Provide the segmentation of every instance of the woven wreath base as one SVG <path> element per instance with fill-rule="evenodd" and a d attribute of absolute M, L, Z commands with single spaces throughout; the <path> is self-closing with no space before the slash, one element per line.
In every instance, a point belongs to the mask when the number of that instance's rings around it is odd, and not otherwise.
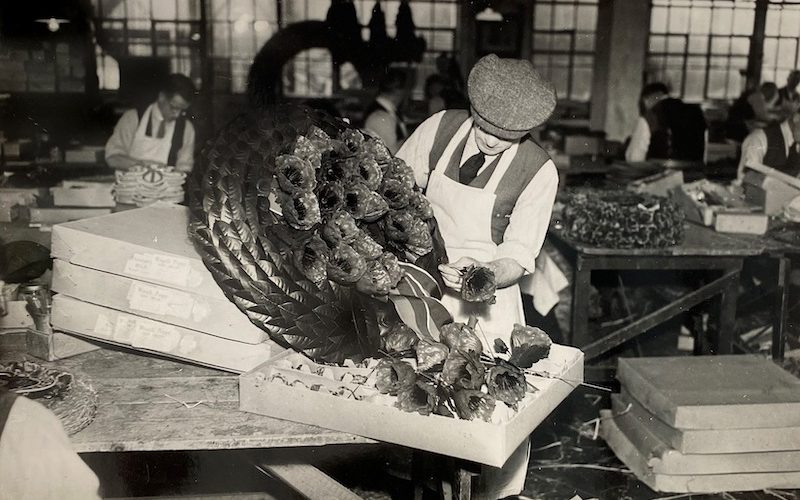
<path fill-rule="evenodd" d="M 98 397 L 96 392 L 88 382 L 73 377 L 73 381 L 68 391 L 60 398 L 39 400 L 58 417 L 68 435 L 73 435 L 90 425 L 96 416 Z"/>

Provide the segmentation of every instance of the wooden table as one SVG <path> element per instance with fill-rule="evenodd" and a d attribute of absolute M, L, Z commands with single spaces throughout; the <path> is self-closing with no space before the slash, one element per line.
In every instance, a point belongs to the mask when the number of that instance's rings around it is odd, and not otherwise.
<path fill-rule="evenodd" d="M 210 450 L 312 448 L 340 444 L 377 443 L 369 439 L 340 432 L 239 411 L 238 378 L 232 374 L 159 358 L 112 350 L 102 349 L 48 364 L 57 366 L 91 382 L 98 395 L 97 415 L 88 427 L 70 437 L 77 453 L 102 452 Z M 312 465 L 301 463 L 282 463 L 278 461 L 255 463 L 309 498 L 354 500 L 358 497 L 332 478 Z M 5 352 L 3 358 L 14 357 Z"/>
<path fill-rule="evenodd" d="M 568 343 L 579 347 L 583 350 L 586 360 L 591 360 L 679 314 L 716 296 L 720 297 L 718 326 L 710 343 L 709 352 L 722 354 L 732 352 L 733 347 L 736 307 L 740 271 L 744 258 L 765 253 L 765 246 L 755 241 L 745 245 L 738 239 L 717 233 L 709 228 L 686 222 L 684 242 L 680 245 L 661 249 L 616 249 L 598 248 L 573 241 L 564 235 L 556 223 L 550 230 L 551 241 L 573 265 L 571 328 Z M 616 270 L 639 271 L 654 270 L 699 271 L 716 270 L 721 276 L 693 291 L 597 340 L 589 336 L 589 300 L 591 275 L 594 270 Z"/>

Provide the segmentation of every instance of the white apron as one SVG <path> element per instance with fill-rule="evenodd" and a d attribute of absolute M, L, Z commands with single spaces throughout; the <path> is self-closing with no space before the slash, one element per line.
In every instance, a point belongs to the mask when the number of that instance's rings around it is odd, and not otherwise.
<path fill-rule="evenodd" d="M 428 181 L 426 195 L 432 206 L 451 263 L 463 257 L 469 257 L 484 262 L 495 260 L 498 247 L 492 239 L 491 224 L 496 196 L 494 192 L 503 174 L 499 166 L 484 188 L 471 187 L 448 178 L 444 173 L 457 146 L 471 128 L 472 120 L 468 119 L 459 129 L 444 151 Z M 478 318 L 478 334 L 482 333 L 490 344 L 497 338 L 502 338 L 508 345 L 514 323 L 524 324 L 524 314 L 519 286 L 513 285 L 496 291 L 496 303 L 491 305 L 464 302 L 456 291 L 447 290 L 442 301 L 457 321 L 466 323 L 472 313 Z M 508 154 L 513 157 L 515 151 L 508 150 Z"/>
<path fill-rule="evenodd" d="M 152 163 L 158 163 L 166 165 L 168 160 L 169 154 L 172 144 L 172 136 L 174 132 L 174 124 L 167 123 L 165 127 L 166 132 L 163 138 L 151 137 L 145 134 L 147 126 L 150 121 L 153 108 L 156 104 L 151 104 L 142 115 L 136 131 L 129 155 L 133 159 L 141 161 L 145 165 Z M 155 135 L 157 131 L 157 127 L 153 126 L 151 132 Z"/>
<path fill-rule="evenodd" d="M 495 200 L 495 189 L 506 169 L 499 164 L 486 186 L 482 188 L 470 187 L 443 175 L 456 147 L 470 130 L 473 119 L 468 119 L 459 129 L 444 151 L 428 181 L 426 195 L 432 206 L 450 261 L 454 262 L 465 256 L 484 262 L 496 259 L 497 247 L 492 238 L 491 223 Z M 483 332 L 487 341 L 491 343 L 496 338 L 501 338 L 510 346 L 510 336 L 514 323 L 525 324 L 519 286 L 514 285 L 496 291 L 496 303 L 492 305 L 483 305 L 464 302 L 457 293 L 447 290 L 442 301 L 457 321 L 467 322 L 471 313 L 478 316 L 478 333 Z M 510 457 L 502 468 L 483 466 L 477 498 L 490 500 L 520 493 L 524 485 L 529 457 L 529 442 L 527 438 Z M 516 152 L 516 144 L 507 152 L 512 159 Z"/>

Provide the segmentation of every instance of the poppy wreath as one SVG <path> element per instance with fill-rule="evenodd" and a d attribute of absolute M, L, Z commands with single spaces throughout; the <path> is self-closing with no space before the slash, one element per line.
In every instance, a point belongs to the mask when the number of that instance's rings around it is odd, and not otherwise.
<path fill-rule="evenodd" d="M 281 105 L 251 110 L 230 122 L 206 144 L 186 188 L 191 220 L 188 231 L 205 264 L 227 296 L 249 319 L 282 345 L 304 353 L 315 361 L 333 363 L 379 356 L 386 332 L 404 321 L 417 331 L 414 319 L 421 308 L 435 320 L 421 322 L 433 328 L 453 321 L 439 301 L 443 285 L 436 266 L 447 259 L 430 205 L 414 183 L 413 171 L 402 161 L 392 156 L 382 142 L 323 112 L 300 106 Z"/>
<path fill-rule="evenodd" d="M 603 248 L 657 248 L 678 245 L 683 241 L 683 231 L 684 215 L 680 207 L 667 198 L 621 190 L 598 190 L 596 191 L 577 191 L 568 194 L 562 217 L 566 235 L 575 241 Z"/>

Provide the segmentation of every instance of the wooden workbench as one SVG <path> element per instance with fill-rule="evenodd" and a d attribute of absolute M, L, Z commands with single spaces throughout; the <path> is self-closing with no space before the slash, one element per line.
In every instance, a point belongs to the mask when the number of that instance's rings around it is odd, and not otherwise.
<path fill-rule="evenodd" d="M 599 248 L 573 241 L 563 234 L 559 225 L 555 224 L 550 231 L 551 242 L 561 251 L 573 266 L 571 329 L 568 343 L 583 349 L 587 361 L 595 358 L 690 308 L 720 295 L 718 327 L 708 349 L 713 353 L 731 353 L 733 347 L 736 307 L 740 272 L 744 258 L 761 255 L 765 252 L 765 245 L 754 240 L 745 244 L 740 240 L 692 223 L 685 223 L 685 239 L 680 245 L 663 248 L 637 249 L 619 249 Z M 656 310 L 598 339 L 591 337 L 589 333 L 589 299 L 591 275 L 594 270 L 646 271 L 653 270 L 698 271 L 714 270 L 721 274 L 718 278 Z"/>

